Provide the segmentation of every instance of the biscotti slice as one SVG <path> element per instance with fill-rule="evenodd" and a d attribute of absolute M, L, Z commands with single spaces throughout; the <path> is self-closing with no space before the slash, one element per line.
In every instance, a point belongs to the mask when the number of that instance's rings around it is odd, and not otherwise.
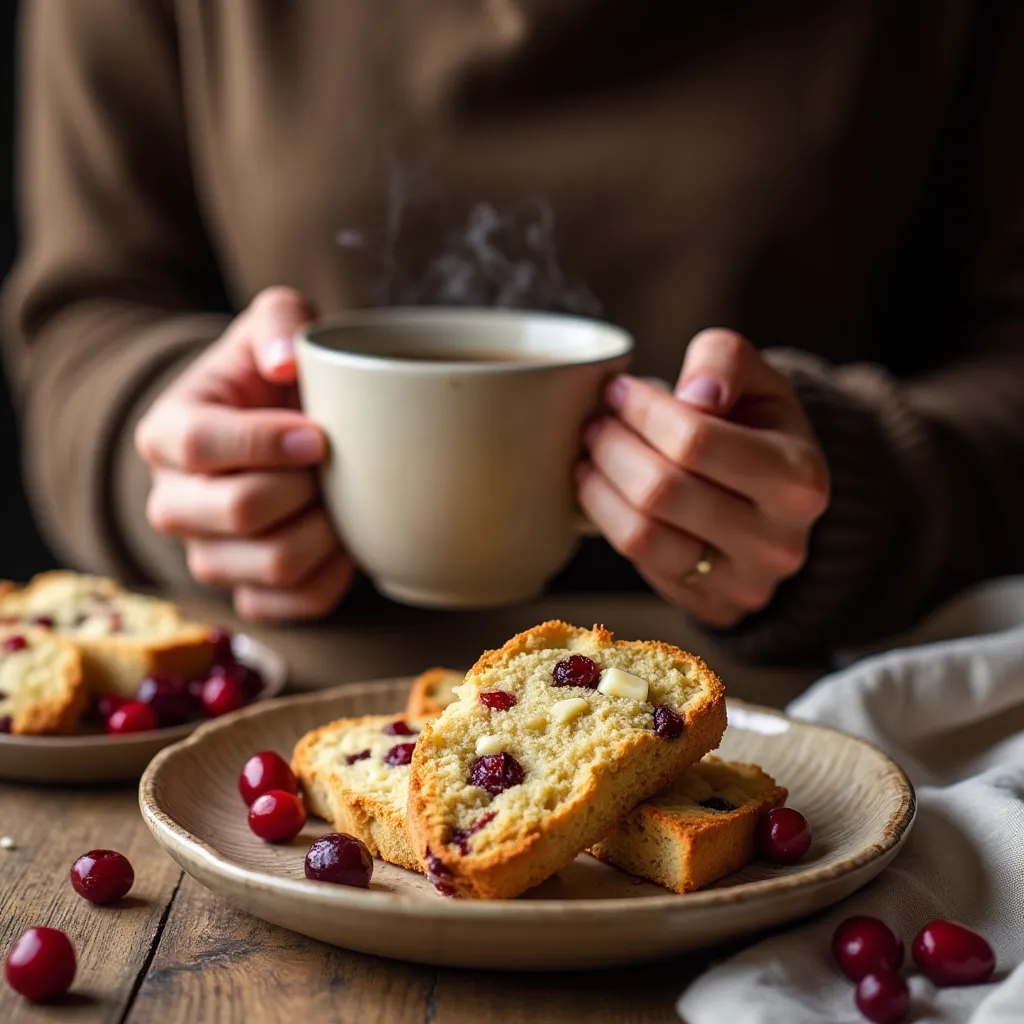
<path fill-rule="evenodd" d="M 389 715 L 338 720 L 309 733 L 300 740 L 294 751 L 292 767 L 302 786 L 307 809 L 332 824 L 337 831 L 353 835 L 366 845 L 371 854 L 391 863 L 414 870 L 421 870 L 409 842 L 406 824 L 406 811 L 412 750 L 424 722 L 401 715 Z"/>
<path fill-rule="evenodd" d="M 28 735 L 69 733 L 75 730 L 86 702 L 80 654 L 72 644 L 46 630 L 7 626 L 0 628 L 0 732 Z"/>
<path fill-rule="evenodd" d="M 407 700 L 406 713 L 413 717 L 424 718 L 438 715 L 448 706 L 459 698 L 454 689 L 461 684 L 464 678 L 464 674 L 442 667 L 436 667 L 424 672 L 414 681 Z"/>
<path fill-rule="evenodd" d="M 743 868 L 755 857 L 755 830 L 759 816 L 768 809 L 783 805 L 789 793 L 756 765 L 727 762 L 709 756 L 628 814 L 602 841 L 589 849 L 591 854 L 626 871 L 682 894 L 703 888 Z"/>
<path fill-rule="evenodd" d="M 0 623 L 13 621 L 51 629 L 73 642 L 81 653 L 86 684 L 93 692 L 114 692 L 126 697 L 134 695 L 140 681 L 148 675 L 165 674 L 193 678 L 209 670 L 213 651 L 210 628 L 183 620 L 180 611 L 173 603 L 125 591 L 115 580 L 62 571 L 39 574 L 24 588 L 0 598 Z"/>
<path fill-rule="evenodd" d="M 601 840 L 636 805 L 659 791 L 719 743 L 727 721 L 722 683 L 699 658 L 664 643 L 615 641 L 605 628 L 582 629 L 557 621 L 539 625 L 480 658 L 459 688 L 459 700 L 425 726 L 413 754 L 408 814 L 413 850 L 434 881 L 457 895 L 482 898 L 514 897 L 572 862 L 577 853 Z"/>

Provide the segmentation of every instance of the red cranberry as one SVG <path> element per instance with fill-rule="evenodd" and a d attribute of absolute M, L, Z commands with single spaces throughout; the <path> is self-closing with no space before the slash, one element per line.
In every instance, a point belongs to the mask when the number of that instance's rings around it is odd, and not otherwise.
<path fill-rule="evenodd" d="M 213 665 L 210 671 L 210 677 L 220 677 L 232 680 L 240 686 L 246 703 L 256 699 L 263 690 L 264 684 L 262 676 L 252 668 L 237 662 Z"/>
<path fill-rule="evenodd" d="M 231 633 L 224 629 L 218 628 L 211 630 L 210 639 L 213 649 L 213 664 L 218 665 L 225 665 L 235 663 L 235 658 L 233 650 Z"/>
<path fill-rule="evenodd" d="M 0 647 L 5 654 L 12 654 L 25 649 L 29 646 L 28 641 L 25 637 L 19 634 L 15 634 L 4 639 Z"/>
<path fill-rule="evenodd" d="M 902 942 L 883 921 L 871 916 L 853 916 L 842 922 L 835 931 L 832 941 L 832 954 L 842 973 L 855 982 L 870 973 L 878 971 L 898 971 L 904 960 L 904 947 Z"/>
<path fill-rule="evenodd" d="M 859 981 L 856 991 L 856 1004 L 860 1012 L 869 1020 L 877 1024 L 898 1024 L 903 1021 L 908 1011 L 910 998 L 907 982 L 899 973 L 889 970 L 879 970 L 864 975 Z"/>
<path fill-rule="evenodd" d="M 912 956 L 917 965 L 936 985 L 946 986 L 982 984 L 991 977 L 995 968 L 995 954 L 989 942 L 979 934 L 955 921 L 937 920 L 926 924 L 919 932 L 912 943 Z"/>
<path fill-rule="evenodd" d="M 245 763 L 241 771 L 238 782 L 240 793 L 247 806 L 251 806 L 258 797 L 272 790 L 278 790 L 297 795 L 299 789 L 298 782 L 290 766 L 278 753 L 270 751 L 263 751 L 252 756 Z"/>
<path fill-rule="evenodd" d="M 524 771 L 516 759 L 510 754 L 504 752 L 499 754 L 487 755 L 477 758 L 471 766 L 469 777 L 470 784 L 484 789 L 492 795 L 496 795 L 523 782 Z"/>
<path fill-rule="evenodd" d="M 129 702 L 126 698 L 114 693 L 103 693 L 97 695 L 95 705 L 97 714 L 101 722 L 105 725 L 114 713 Z"/>
<path fill-rule="evenodd" d="M 480 703 L 490 709 L 494 710 L 503 711 L 508 710 L 517 704 L 517 699 L 514 694 L 506 691 L 492 691 L 488 692 L 481 692 L 478 697 Z"/>
<path fill-rule="evenodd" d="M 713 796 L 699 802 L 700 806 L 710 810 L 721 812 L 731 812 L 737 809 L 735 805 L 721 797 Z"/>
<path fill-rule="evenodd" d="M 406 743 L 402 744 L 398 744 L 390 748 L 384 757 L 384 762 L 391 766 L 401 766 L 410 764 L 412 759 L 415 743 Z"/>
<path fill-rule="evenodd" d="M 11 988 L 30 1001 L 40 1003 L 50 1001 L 63 994 L 70 988 L 76 973 L 76 958 L 74 948 L 65 934 L 58 930 L 45 927 L 34 927 L 23 933 L 10 950 L 5 963 L 5 977 Z"/>
<path fill-rule="evenodd" d="M 146 677 L 139 685 L 136 695 L 137 700 L 152 707 L 161 726 L 168 727 L 179 725 L 194 717 L 198 710 L 197 704 L 189 692 L 183 680 L 176 676 L 157 676 Z"/>
<path fill-rule="evenodd" d="M 52 617 L 46 616 L 37 616 L 29 619 L 30 625 L 38 628 L 51 630 L 55 628 L 55 621 Z"/>
<path fill-rule="evenodd" d="M 208 717 L 215 718 L 236 711 L 244 705 L 245 701 L 244 691 L 240 681 L 234 676 L 211 675 L 203 685 L 201 699 L 204 712 Z"/>
<path fill-rule="evenodd" d="M 591 688 L 597 687 L 601 670 L 594 661 L 582 655 L 573 655 L 556 663 L 553 670 L 554 685 L 559 687 L 572 686 Z"/>
<path fill-rule="evenodd" d="M 257 797 L 250 808 L 248 818 L 250 829 L 259 837 L 269 842 L 284 842 L 292 839 L 301 831 L 306 822 L 306 813 L 303 803 L 295 794 L 281 790 L 272 790 Z"/>
<path fill-rule="evenodd" d="M 305 874 L 307 878 L 330 883 L 365 888 L 369 887 L 373 871 L 373 860 L 366 846 L 359 840 L 349 834 L 327 834 L 316 840 L 309 849 L 305 859 Z"/>
<path fill-rule="evenodd" d="M 158 726 L 156 715 L 151 706 L 134 701 L 128 701 L 121 705 L 109 717 L 106 724 L 107 732 L 112 735 L 118 735 L 155 730 Z"/>
<path fill-rule="evenodd" d="M 12 732 L 13 724 L 13 719 L 9 716 L 0 716 L 0 734 L 9 734 Z"/>
<path fill-rule="evenodd" d="M 70 874 L 72 887 L 83 898 L 97 904 L 106 904 L 119 900 L 128 893 L 134 883 L 134 871 L 129 861 L 121 853 L 111 850 L 93 850 L 79 857 L 72 866 Z"/>
<path fill-rule="evenodd" d="M 469 838 L 479 832 L 497 816 L 497 811 L 490 811 L 479 818 L 467 829 L 455 829 L 452 834 L 450 842 L 458 846 L 460 853 L 466 857 L 470 852 L 468 844 Z"/>
<path fill-rule="evenodd" d="M 666 740 L 676 740 L 682 735 L 685 723 L 684 719 L 669 707 L 659 706 L 654 709 L 654 731 L 659 738 Z"/>
<path fill-rule="evenodd" d="M 443 877 L 452 875 L 450 869 L 442 862 L 440 858 L 427 847 L 425 858 L 427 863 L 428 873 L 428 877 L 432 880 L 437 877 Z"/>
<path fill-rule="evenodd" d="M 413 730 L 404 720 L 395 720 L 384 727 L 382 731 L 385 735 L 404 736 L 416 735 L 416 730 Z"/>
<path fill-rule="evenodd" d="M 360 761 L 367 759 L 371 756 L 371 752 L 368 748 L 361 751 L 347 756 L 346 759 L 346 764 L 351 765 Z"/>
<path fill-rule="evenodd" d="M 758 819 L 756 833 L 756 842 L 759 855 L 763 860 L 786 865 L 796 863 L 805 855 L 811 844 L 812 838 L 811 828 L 806 818 L 793 808 L 782 807 L 772 809 Z"/>

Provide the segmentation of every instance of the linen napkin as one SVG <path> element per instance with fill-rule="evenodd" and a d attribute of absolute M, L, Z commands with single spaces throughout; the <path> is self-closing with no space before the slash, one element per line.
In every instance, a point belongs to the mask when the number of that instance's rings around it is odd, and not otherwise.
<path fill-rule="evenodd" d="M 883 918 L 906 943 L 912 1004 L 907 1021 L 957 1024 L 1024 1024 L 1024 624 L 989 635 L 959 638 L 875 655 L 822 679 L 786 709 L 795 717 L 831 725 L 869 739 L 901 765 L 918 789 L 918 818 L 902 851 L 877 880 L 810 923 L 763 940 L 702 974 L 681 996 L 676 1007 L 685 1024 L 859 1024 L 864 1021 L 854 1002 L 854 985 L 837 971 L 830 956 L 831 935 L 845 917 L 864 913 Z M 994 947 L 998 965 L 992 982 L 981 986 L 939 989 L 913 970 L 909 947 L 920 926 L 936 918 L 954 919 L 982 933 Z"/>

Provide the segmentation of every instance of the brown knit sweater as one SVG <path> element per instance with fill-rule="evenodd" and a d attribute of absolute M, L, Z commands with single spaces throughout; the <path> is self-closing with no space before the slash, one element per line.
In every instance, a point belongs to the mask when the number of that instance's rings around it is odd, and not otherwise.
<path fill-rule="evenodd" d="M 760 657 L 798 657 L 900 628 L 953 588 L 1024 567 L 1024 5 L 1014 0 L 699 2 L 692 0 L 372 0 L 244 0 L 28 0 L 23 24 L 22 257 L 5 295 L 6 347 L 23 410 L 30 484 L 48 536 L 68 562 L 133 578 L 182 579 L 181 553 L 144 524 L 145 473 L 131 450 L 129 429 L 153 394 L 259 290 L 274 283 L 299 287 L 323 313 L 378 302 L 503 302 L 598 311 L 637 336 L 636 372 L 675 379 L 688 338 L 710 324 L 743 331 L 796 381 L 832 466 L 835 499 L 813 535 L 810 562 L 767 609 L 732 631 L 736 647 Z"/>

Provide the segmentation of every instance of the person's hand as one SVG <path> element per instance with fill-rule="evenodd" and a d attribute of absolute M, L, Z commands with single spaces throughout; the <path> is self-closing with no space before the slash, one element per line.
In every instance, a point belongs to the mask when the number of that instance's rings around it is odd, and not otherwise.
<path fill-rule="evenodd" d="M 675 395 L 627 375 L 612 380 L 605 397 L 614 414 L 590 424 L 584 439 L 590 457 L 577 468 L 581 507 L 614 547 L 630 560 L 656 591 L 712 627 L 727 628 L 770 603 L 778 583 L 799 571 L 806 559 L 810 529 L 829 505 L 829 470 L 793 387 L 760 357 L 751 344 L 734 332 L 719 329 L 700 332 L 689 345 Z"/>
<path fill-rule="evenodd" d="M 353 567 L 334 533 L 320 500 L 312 469 L 326 457 L 326 442 L 319 429 L 298 411 L 293 337 L 311 315 L 301 295 L 289 289 L 276 288 L 263 291 L 215 344 L 161 395 L 140 422 L 135 437 L 137 450 L 153 470 L 153 485 L 146 512 L 153 528 L 184 540 L 190 573 L 202 583 L 231 589 L 239 615 L 251 619 L 293 619 L 323 616 L 336 605 L 353 580 Z"/>

